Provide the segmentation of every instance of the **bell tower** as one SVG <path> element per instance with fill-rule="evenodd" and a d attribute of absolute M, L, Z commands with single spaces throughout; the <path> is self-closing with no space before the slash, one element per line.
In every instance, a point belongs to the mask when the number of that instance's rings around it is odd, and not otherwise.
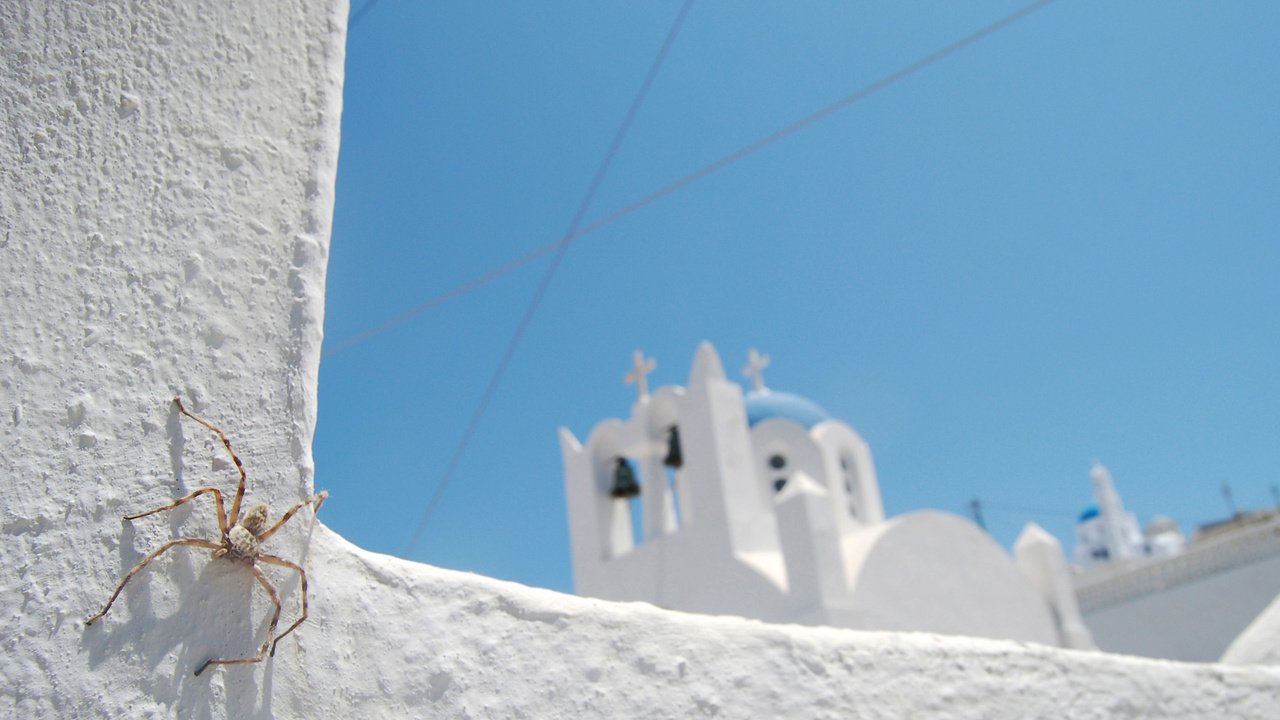
<path fill-rule="evenodd" d="M 646 380 L 657 364 L 637 351 L 625 381 L 636 386 L 637 396 L 628 417 L 600 421 L 583 444 L 568 429 L 560 429 L 576 593 L 602 599 L 641 601 L 682 611 L 746 616 L 768 621 L 872 629 L 920 630 L 1055 643 L 1059 640 L 1044 596 L 1028 584 L 1003 550 L 965 519 L 943 513 L 920 512 L 886 520 L 869 446 L 855 431 L 806 398 L 766 387 L 762 374 L 769 358 L 752 351 L 745 372 L 754 388 L 748 393 L 726 377 L 720 358 L 709 342 L 699 345 L 686 387 L 664 386 L 651 391 Z"/>
<path fill-rule="evenodd" d="M 775 562 L 762 571 L 759 555 L 779 552 L 778 529 L 767 497 L 759 494 L 741 388 L 727 379 L 717 353 L 709 343 L 702 343 L 695 358 L 687 388 L 667 385 L 650 393 L 646 378 L 656 365 L 637 351 L 625 380 L 637 386 L 637 398 L 627 419 L 609 419 L 598 424 L 583 445 L 568 429 L 560 429 L 576 589 L 579 594 L 616 599 L 645 600 L 662 606 L 710 612 L 743 612 L 734 605 L 747 592 L 762 613 L 778 617 L 786 571 Z M 633 517 L 639 514 L 640 528 L 633 527 Z M 741 592 L 724 591 L 737 585 Z M 640 505 L 636 514 L 629 503 Z"/>

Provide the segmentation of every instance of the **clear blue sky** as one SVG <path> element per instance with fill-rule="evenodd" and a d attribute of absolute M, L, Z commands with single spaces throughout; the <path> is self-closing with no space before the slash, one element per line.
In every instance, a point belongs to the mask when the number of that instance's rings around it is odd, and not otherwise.
<path fill-rule="evenodd" d="M 984 500 L 990 532 L 1007 547 L 1029 519 L 1069 542 L 1076 514 L 1091 500 L 1088 471 L 1095 458 L 1110 467 L 1125 502 L 1143 521 L 1165 513 L 1187 528 L 1225 515 L 1224 480 L 1242 508 L 1268 505 L 1280 465 L 1280 2 L 1112 2 L 1060 1 L 774 145 L 574 242 L 412 559 L 558 589 L 572 589 L 557 427 L 585 436 L 603 418 L 626 415 L 635 392 L 621 382 L 635 348 L 657 357 L 654 384 L 684 384 L 698 341 L 712 340 L 735 377 L 751 346 L 773 356 L 768 385 L 808 396 L 859 431 L 871 445 L 889 514 L 932 507 L 962 513 L 974 496 Z M 335 221 L 329 268 L 316 452 L 317 486 L 331 490 L 325 522 L 364 548 L 401 555 L 548 264 L 548 256 L 337 353 L 336 344 L 562 236 L 682 3 L 475 3 L 380 0 L 350 32 Z M 705 0 L 695 4 L 588 214 L 599 218 L 997 20 L 1025 2 L 873 2 L 743 3 Z"/>

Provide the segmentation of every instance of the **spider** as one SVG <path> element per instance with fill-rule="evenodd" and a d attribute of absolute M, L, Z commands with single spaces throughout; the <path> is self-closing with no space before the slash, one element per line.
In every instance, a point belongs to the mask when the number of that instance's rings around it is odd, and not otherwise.
<path fill-rule="evenodd" d="M 124 517 L 127 522 L 175 508 L 205 494 L 212 494 L 215 503 L 220 536 L 220 542 L 191 538 L 182 538 L 169 541 L 147 556 L 127 573 L 100 612 L 86 619 L 86 626 L 90 626 L 106 614 L 131 578 L 163 553 L 176 546 L 189 546 L 213 550 L 213 556 L 245 565 L 268 594 L 274 608 L 264 644 L 256 655 L 232 659 L 209 659 L 194 672 L 197 677 L 212 664 L 232 665 L 258 663 L 269 655 L 274 656 L 276 645 L 306 620 L 308 615 L 306 572 L 300 565 L 276 556 L 260 552 L 260 546 L 278 531 L 296 513 L 305 506 L 314 504 L 313 512 L 317 512 L 329 494 L 325 490 L 293 506 L 275 524 L 268 527 L 268 507 L 264 504 L 255 504 L 247 508 L 242 517 L 240 512 L 246 484 L 246 474 L 227 437 L 219 428 L 188 411 L 176 396 L 173 401 L 180 412 L 218 435 L 238 469 L 240 478 L 229 515 L 225 513 L 222 492 L 216 487 L 202 487 L 167 505 Z M 258 561 L 296 571 L 301 579 L 301 616 L 283 632 L 273 638 L 281 613 L 281 603 L 277 590 L 264 573 L 256 565 Z"/>

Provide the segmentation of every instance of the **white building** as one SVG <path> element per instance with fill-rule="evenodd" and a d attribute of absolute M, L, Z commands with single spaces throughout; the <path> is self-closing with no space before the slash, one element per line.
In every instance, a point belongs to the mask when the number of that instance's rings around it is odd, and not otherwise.
<path fill-rule="evenodd" d="M 1116 560 L 1147 555 L 1144 537 L 1135 514 L 1124 510 L 1123 503 L 1115 489 L 1111 475 L 1106 468 L 1096 462 L 1090 474 L 1094 489 L 1095 503 L 1084 510 L 1076 527 L 1076 546 L 1073 554 L 1076 566 L 1085 567 Z"/>
<path fill-rule="evenodd" d="M 753 352 L 745 372 L 755 385 L 749 394 L 727 379 L 715 349 L 706 342 L 698 350 L 687 387 L 666 386 L 649 393 L 644 377 L 654 366 L 637 352 L 635 371 L 628 377 L 640 390 L 628 418 L 599 422 L 584 444 L 565 428 L 561 435 L 576 590 L 579 594 L 615 600 L 643 600 L 665 608 L 760 618 L 764 620 L 870 629 L 917 630 L 1088 647 L 1087 633 L 1075 622 L 1060 547 L 1020 554 L 1019 565 L 1034 567 L 1031 581 L 983 531 L 964 518 L 932 510 L 886 519 L 870 449 L 858 433 L 803 397 L 766 388 L 761 374 L 768 360 Z M 1042 550 L 1043 538 L 1034 535 L 1027 543 Z"/>
<path fill-rule="evenodd" d="M 1125 510 L 1109 471 L 1097 463 L 1091 472 L 1095 502 L 1082 513 L 1076 532 L 1074 590 L 1084 620 L 1100 648 L 1111 652 L 1190 661 L 1215 661 L 1280 593 L 1280 513 L 1244 513 L 1201 532 L 1189 545 L 1174 521 L 1156 516 L 1143 532 L 1135 515 Z"/>

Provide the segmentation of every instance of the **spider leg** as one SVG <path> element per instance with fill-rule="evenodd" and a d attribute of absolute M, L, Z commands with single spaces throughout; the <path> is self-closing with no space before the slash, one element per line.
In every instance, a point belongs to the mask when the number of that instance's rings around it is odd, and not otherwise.
<path fill-rule="evenodd" d="M 213 494 L 217 510 L 220 533 L 225 536 L 229 529 L 225 512 L 222 495 L 219 489 L 212 487 L 204 487 L 196 490 L 172 503 L 143 512 L 124 516 L 124 520 L 134 520 L 160 512 L 173 509 L 203 494 L 209 493 Z"/>
<path fill-rule="evenodd" d="M 207 661 L 196 670 L 194 674 L 198 676 L 211 665 L 216 664 L 228 665 L 239 664 L 250 664 L 262 661 L 267 655 L 268 648 L 272 646 L 272 640 L 281 612 L 281 605 L 278 593 L 263 572 L 254 565 L 248 565 L 249 568 L 267 592 L 274 606 L 274 610 L 264 643 L 256 655 L 237 659 L 212 659 Z"/>
<path fill-rule="evenodd" d="M 328 491 L 322 491 L 316 495 L 296 504 L 291 508 L 272 526 L 258 536 L 259 542 L 264 542 L 278 531 L 294 514 L 307 505 L 314 503 L 314 508 L 313 512 L 317 512 L 328 496 Z"/>
<path fill-rule="evenodd" d="M 277 635 L 271 647 L 270 655 L 274 656 L 276 647 L 282 639 L 301 625 L 308 617 L 308 585 L 307 576 L 303 568 L 297 564 L 274 555 L 258 554 L 258 560 L 274 565 L 294 570 L 299 574 L 301 581 L 301 616 L 283 632 Z"/>
<path fill-rule="evenodd" d="M 230 455 L 236 466 L 240 476 L 238 487 L 233 501 L 230 514 L 227 519 L 228 523 L 223 529 L 223 533 L 235 525 L 239 517 L 239 511 L 246 487 L 246 473 L 242 463 L 231 447 L 230 441 L 220 429 L 207 421 L 186 410 L 179 397 L 174 397 L 174 403 L 181 412 L 218 435 Z"/>
<path fill-rule="evenodd" d="M 86 619 L 85 624 L 89 626 L 104 616 L 118 597 L 129 580 L 157 557 L 173 547 L 183 545 L 215 550 L 220 549 L 220 545 L 209 541 L 194 539 L 176 539 L 168 542 L 147 556 L 130 570 L 119 584 L 105 605 L 100 612 Z"/>

